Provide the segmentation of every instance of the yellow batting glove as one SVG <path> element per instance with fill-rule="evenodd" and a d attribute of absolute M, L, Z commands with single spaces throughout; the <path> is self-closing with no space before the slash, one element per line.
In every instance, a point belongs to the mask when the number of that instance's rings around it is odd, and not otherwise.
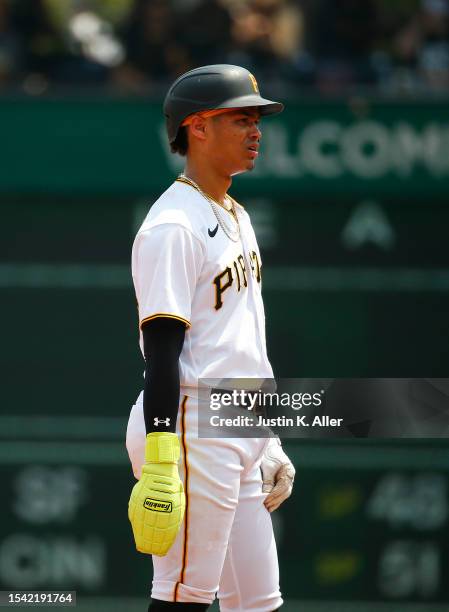
<path fill-rule="evenodd" d="M 183 520 L 185 508 L 185 497 L 183 487 L 178 471 L 178 465 L 180 454 L 179 438 L 175 433 L 159 432 L 153 432 L 146 435 L 145 460 L 141 477 L 132 490 L 129 502 L 128 514 L 132 527 L 137 550 L 143 553 L 161 556 L 166 555 L 175 540 Z"/>

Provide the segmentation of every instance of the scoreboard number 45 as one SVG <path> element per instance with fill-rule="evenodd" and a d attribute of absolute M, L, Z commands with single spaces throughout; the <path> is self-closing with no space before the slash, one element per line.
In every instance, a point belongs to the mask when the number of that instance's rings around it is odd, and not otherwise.
<path fill-rule="evenodd" d="M 381 478 L 368 502 L 367 509 L 367 517 L 374 520 L 385 520 L 392 528 L 407 527 L 419 531 L 430 531 L 444 527 L 448 518 L 448 485 L 447 478 L 439 473 L 421 473 L 417 474 L 389 473 Z"/>
<path fill-rule="evenodd" d="M 423 600 L 436 596 L 441 585 L 441 552 L 439 543 L 443 540 L 440 534 L 448 525 L 448 487 L 447 478 L 442 473 L 421 473 L 417 474 L 389 473 L 380 479 L 369 500 L 366 509 L 368 519 L 386 522 L 392 539 L 385 544 L 380 554 L 378 570 L 378 587 L 383 596 L 395 599 L 417 596 Z M 432 535 L 439 536 L 432 539 Z"/>

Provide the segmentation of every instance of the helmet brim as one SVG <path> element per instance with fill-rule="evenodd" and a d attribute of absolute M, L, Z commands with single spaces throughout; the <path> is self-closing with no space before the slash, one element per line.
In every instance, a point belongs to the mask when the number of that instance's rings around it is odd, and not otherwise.
<path fill-rule="evenodd" d="M 284 107 L 282 103 L 269 100 L 257 95 L 245 95 L 227 100 L 223 103 L 216 106 L 215 109 L 226 108 L 238 108 L 255 107 L 259 108 L 261 115 L 265 116 L 278 114 L 283 111 Z"/>

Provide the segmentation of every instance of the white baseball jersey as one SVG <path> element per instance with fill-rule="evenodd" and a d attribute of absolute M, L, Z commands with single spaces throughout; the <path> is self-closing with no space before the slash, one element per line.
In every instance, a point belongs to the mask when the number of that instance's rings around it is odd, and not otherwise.
<path fill-rule="evenodd" d="M 157 317 L 171 317 L 184 322 L 188 326 L 180 359 L 181 394 L 195 396 L 199 378 L 273 378 L 273 373 L 266 352 L 265 319 L 261 291 L 261 259 L 255 235 L 248 215 L 241 205 L 235 204 L 241 231 L 240 240 L 233 242 L 225 233 L 220 225 L 209 201 L 194 187 L 178 180 L 167 189 L 151 208 L 135 239 L 132 255 L 132 272 L 138 305 L 140 325 Z M 220 207 L 219 214 L 225 217 L 227 225 L 236 222 L 231 213 Z M 143 352 L 142 333 L 139 344 Z"/>

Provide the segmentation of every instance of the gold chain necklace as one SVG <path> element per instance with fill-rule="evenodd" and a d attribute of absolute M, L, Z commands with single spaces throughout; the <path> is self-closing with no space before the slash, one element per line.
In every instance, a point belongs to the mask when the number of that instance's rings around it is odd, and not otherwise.
<path fill-rule="evenodd" d="M 231 241 L 238 242 L 240 235 L 240 226 L 234 201 L 230 196 L 227 196 L 231 204 L 231 209 L 229 210 L 235 218 L 235 227 L 231 227 L 224 219 L 221 215 L 220 208 L 226 208 L 217 202 L 208 194 L 201 189 L 196 182 L 182 173 L 177 178 L 178 181 L 189 185 L 198 191 L 210 204 L 218 223 L 225 234 Z"/>

